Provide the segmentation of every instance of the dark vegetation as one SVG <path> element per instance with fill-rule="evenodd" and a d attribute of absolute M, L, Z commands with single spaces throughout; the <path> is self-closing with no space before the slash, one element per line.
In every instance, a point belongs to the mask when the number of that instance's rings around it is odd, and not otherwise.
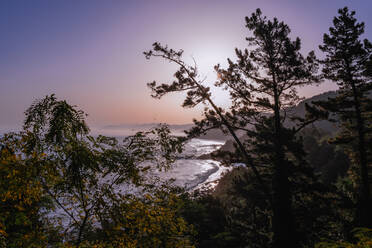
<path fill-rule="evenodd" d="M 324 59 L 316 59 L 314 52 L 302 56 L 300 39 L 291 40 L 289 27 L 275 18 L 271 21 L 258 10 L 246 19 L 246 26 L 254 35 L 247 38 L 248 48 L 236 51 L 237 60 L 228 59 L 228 67 L 214 66 L 219 76 L 215 86 L 228 91 L 231 97 L 231 108 L 223 109 L 215 104 L 210 89 L 198 75 L 197 67 L 185 64 L 181 53 L 155 42 L 152 50 L 145 52 L 147 58 L 160 57 L 179 66 L 171 84 L 148 83 L 154 97 L 159 98 L 171 92 L 187 92 L 183 107 L 194 107 L 199 104 L 205 104 L 204 119 L 194 122 L 194 127 L 187 132 L 188 138 L 199 137 L 213 130 L 223 133 L 231 139 L 222 149 L 210 155 L 230 167 L 233 163 L 241 164 L 222 177 L 215 190 L 189 193 L 168 183 L 148 177 L 149 165 L 162 170 L 169 169 L 185 139 L 172 136 L 167 126 L 160 126 L 147 132 L 140 132 L 121 141 L 109 137 L 89 135 L 84 112 L 52 95 L 37 101 L 27 110 L 23 131 L 16 133 L 7 133 L 1 137 L 0 172 L 0 247 L 323 247 L 372 247 L 371 157 L 372 153 L 372 101 L 370 97 L 372 86 L 372 44 L 367 40 L 361 40 L 365 24 L 357 22 L 352 11 L 345 8 L 340 10 L 320 48 L 324 53 Z M 339 84 L 339 91 L 303 101 L 297 94 L 298 87 L 321 83 L 325 78 Z"/>

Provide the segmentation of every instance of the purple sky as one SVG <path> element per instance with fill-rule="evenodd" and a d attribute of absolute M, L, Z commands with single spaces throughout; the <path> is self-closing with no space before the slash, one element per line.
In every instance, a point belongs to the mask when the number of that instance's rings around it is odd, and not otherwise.
<path fill-rule="evenodd" d="M 245 48 L 245 37 L 250 34 L 244 27 L 244 17 L 251 14 L 256 8 L 261 8 L 264 14 L 271 18 L 275 16 L 287 23 L 292 30 L 292 37 L 299 36 L 302 40 L 304 53 L 314 49 L 318 56 L 322 56 L 317 47 L 322 41 L 323 33 L 327 32 L 338 9 L 345 6 L 356 11 L 358 20 L 366 23 L 365 37 L 372 40 L 372 1 L 361 0 L 285 1 L 276 0 L 270 1 L 206 1 L 162 1 L 128 1 L 96 1 L 92 0 L 38 1 L 2 0 L 0 4 L 0 130 L 20 126 L 22 122 L 24 110 L 36 99 L 52 93 L 77 105 L 89 114 L 89 125 L 100 126 L 112 124 L 153 122 L 190 123 L 192 118 L 200 116 L 202 108 L 192 109 L 181 109 L 182 95 L 172 95 L 160 100 L 151 99 L 146 83 L 154 80 L 161 81 L 170 81 L 175 67 L 160 60 L 146 60 L 141 52 L 149 49 L 155 40 L 177 49 L 183 48 L 186 61 L 194 57 L 202 73 L 212 85 L 216 77 L 212 68 L 216 63 L 226 64 L 226 57 L 234 58 L 234 47 Z M 303 88 L 299 91 L 302 96 L 309 96 L 335 88 L 331 83 L 325 83 L 318 87 Z M 215 99 L 219 105 L 226 106 L 229 101 L 225 93 L 215 91 Z"/>

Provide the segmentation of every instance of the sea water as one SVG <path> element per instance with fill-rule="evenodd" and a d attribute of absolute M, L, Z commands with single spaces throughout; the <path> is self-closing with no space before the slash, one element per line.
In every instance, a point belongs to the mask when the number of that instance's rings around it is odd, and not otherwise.
<path fill-rule="evenodd" d="M 205 154 L 208 154 L 220 148 L 224 143 L 224 141 L 200 139 L 192 139 L 185 144 L 184 150 L 172 166 L 170 170 L 160 172 L 155 170 L 150 172 L 164 180 L 175 179 L 174 184 L 183 187 L 188 191 L 196 189 L 207 188 L 213 187 L 223 172 L 227 170 L 227 167 L 221 166 L 220 162 L 209 159 L 199 159 L 198 157 Z"/>

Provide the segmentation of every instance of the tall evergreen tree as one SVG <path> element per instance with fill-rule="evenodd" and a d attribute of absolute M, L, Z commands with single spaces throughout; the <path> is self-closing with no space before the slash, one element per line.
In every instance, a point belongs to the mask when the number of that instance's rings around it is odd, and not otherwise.
<path fill-rule="evenodd" d="M 314 75 L 317 69 L 313 51 L 305 59 L 300 52 L 301 45 L 299 37 L 293 41 L 289 38 L 290 28 L 275 18 L 272 21 L 261 15 L 261 11 L 258 9 L 252 16 L 246 19 L 246 27 L 253 32 L 253 37 L 246 38 L 252 50 L 247 49 L 243 51 L 236 49 L 237 62 L 229 61 L 229 67 L 226 71 L 216 67 L 221 79 L 216 85 L 225 87 L 229 90 L 234 104 L 232 112 L 249 112 L 260 111 L 255 114 L 255 120 L 261 119 L 255 125 L 255 131 L 248 131 L 247 135 L 251 137 L 250 144 L 256 143 L 256 147 L 253 151 L 257 156 L 263 158 L 266 153 L 266 163 L 272 164 L 273 168 L 272 188 L 273 192 L 273 217 L 274 247 L 296 247 L 295 228 L 292 206 L 292 191 L 289 179 L 293 170 L 294 160 L 301 164 L 304 159 L 300 146 L 294 145 L 298 142 L 295 136 L 297 129 L 287 129 L 283 125 L 287 115 L 291 117 L 288 109 L 294 106 L 299 102 L 300 98 L 297 94 L 296 88 L 318 82 L 318 78 Z M 241 124 L 246 125 L 243 118 L 238 117 Z M 270 118 L 266 116 L 268 112 L 273 114 Z M 266 130 L 271 130 L 269 136 Z M 293 155 L 291 159 L 288 155 L 289 153 Z M 265 159 L 260 161 L 261 165 Z"/>
<path fill-rule="evenodd" d="M 368 134 L 371 130 L 368 123 L 371 113 L 371 101 L 368 97 L 369 92 L 372 88 L 371 79 L 372 77 L 371 70 L 372 44 L 366 39 L 362 41 L 361 36 L 364 32 L 364 23 L 358 23 L 355 17 L 355 11 L 350 11 L 346 7 L 338 10 L 339 16 L 333 18 L 333 27 L 330 27 L 329 34 L 324 34 L 323 41 L 323 45 L 319 46 L 326 56 L 321 62 L 324 65 L 323 72 L 324 77 L 333 81 L 339 86 L 338 96 L 316 104 L 320 106 L 339 117 L 341 122 L 341 131 L 339 135 L 336 139 L 337 142 L 351 145 L 354 154 L 353 159 L 359 170 L 358 177 L 359 193 L 357 199 L 357 221 L 359 225 L 366 226 L 372 226 L 372 218 L 371 211 L 372 207 L 371 196 L 371 191 L 368 174 L 371 164 L 371 160 L 368 156 Z"/>
<path fill-rule="evenodd" d="M 197 125 L 189 134 L 200 134 L 211 128 L 219 128 L 231 134 L 237 144 L 238 151 L 246 164 L 252 167 L 262 185 L 256 157 L 259 153 L 272 155 L 270 162 L 274 169 L 272 182 L 273 196 L 270 200 L 272 204 L 273 218 L 274 247 L 297 247 L 298 243 L 296 239 L 292 202 L 291 187 L 289 179 L 291 172 L 291 163 L 287 153 L 290 149 L 295 154 L 294 140 L 297 129 L 292 129 L 290 133 L 282 126 L 287 114 L 286 109 L 296 104 L 300 99 L 295 88 L 317 82 L 318 78 L 314 74 L 318 68 L 313 51 L 305 59 L 300 52 L 301 44 L 299 38 L 292 42 L 288 36 L 290 32 L 289 27 L 275 18 L 271 21 L 262 15 L 258 8 L 252 16 L 246 18 L 246 27 L 253 32 L 253 37 L 246 38 L 252 50 L 235 50 L 239 61 L 235 63 L 229 60 L 229 68 L 225 70 L 216 65 L 216 69 L 220 79 L 215 85 L 226 88 L 230 93 L 232 101 L 231 111 L 224 110 L 216 106 L 212 100 L 209 88 L 203 85 L 203 81 L 197 79 L 197 68 L 187 66 L 181 59 L 182 51 L 178 52 L 155 43 L 153 50 L 145 53 L 147 57 L 155 56 L 164 58 L 179 65 L 180 69 L 175 74 L 176 80 L 171 84 L 164 84 L 158 85 L 154 82 L 149 84 L 154 93 L 154 97 L 160 97 L 170 92 L 187 91 L 187 96 L 183 106 L 192 107 L 202 102 L 208 103 L 210 107 L 205 110 L 205 118 L 201 121 L 194 121 Z M 261 146 L 262 150 L 255 154 L 249 154 L 247 146 L 235 133 L 236 129 L 245 130 L 250 135 L 251 130 L 246 127 L 250 124 L 256 125 L 257 131 L 250 136 L 259 135 L 260 129 L 266 130 L 270 127 L 272 131 L 266 138 L 266 142 L 272 144 L 267 146 Z M 312 121 L 308 119 L 302 126 Z M 301 161 L 301 155 L 297 154 L 299 159 Z M 258 136 L 261 140 L 265 137 Z"/>

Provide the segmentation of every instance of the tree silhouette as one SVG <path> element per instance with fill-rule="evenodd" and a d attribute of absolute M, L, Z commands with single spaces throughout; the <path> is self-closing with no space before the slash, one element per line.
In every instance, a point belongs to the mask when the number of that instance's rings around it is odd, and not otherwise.
<path fill-rule="evenodd" d="M 338 96 L 334 98 L 329 98 L 328 101 L 320 101 L 315 104 L 339 117 L 341 122 L 341 131 L 334 141 L 339 143 L 351 145 L 354 155 L 352 156 L 354 163 L 358 165 L 359 169 L 358 176 L 359 192 L 357 202 L 357 220 L 360 226 L 370 226 L 372 222 L 371 207 L 372 209 L 371 196 L 371 191 L 368 174 L 371 163 L 370 157 L 368 157 L 368 144 L 370 140 L 371 127 L 368 127 L 371 117 L 371 99 L 368 98 L 368 93 L 372 88 L 371 80 L 372 76 L 371 70 L 372 44 L 366 39 L 362 42 L 360 37 L 364 32 L 364 23 L 358 23 L 355 17 L 355 11 L 349 11 L 347 7 L 338 10 L 339 16 L 333 18 L 333 27 L 330 27 L 329 34 L 324 34 L 323 41 L 323 45 L 319 46 L 326 56 L 321 62 L 324 65 L 323 72 L 324 77 L 333 81 L 339 85 Z"/>
<path fill-rule="evenodd" d="M 319 81 L 315 74 L 317 67 L 313 51 L 305 59 L 300 52 L 301 44 L 299 38 L 292 42 L 288 36 L 291 31 L 288 26 L 275 18 L 271 21 L 264 17 L 259 9 L 249 18 L 246 18 L 246 27 L 253 32 L 253 37 L 248 37 L 247 40 L 251 50 L 246 49 L 243 51 L 236 49 L 238 59 L 235 63 L 229 60 L 229 68 L 225 70 L 216 68 L 221 80 L 216 84 L 229 90 L 234 104 L 231 112 L 236 113 L 254 113 L 255 120 L 259 120 L 255 125 L 255 130 L 247 133 L 251 138 L 250 143 L 256 145 L 255 155 L 262 158 L 260 163 L 273 164 L 274 169 L 272 182 L 273 196 L 273 217 L 274 247 L 281 247 L 286 246 L 292 247 L 296 246 L 296 242 L 294 226 L 294 218 L 292 211 L 290 178 L 294 159 L 290 159 L 287 154 L 292 153 L 299 163 L 303 163 L 303 155 L 295 135 L 298 129 L 287 129 L 283 127 L 283 122 L 290 113 L 287 109 L 296 105 L 300 99 L 297 94 L 296 87 L 312 84 Z M 249 122 L 244 123 L 245 114 L 237 115 L 240 125 L 246 126 Z M 262 113 L 274 113 L 269 117 Z M 294 116 L 289 116 L 294 120 Z"/>
<path fill-rule="evenodd" d="M 246 27 L 253 32 L 253 37 L 247 38 L 248 44 L 252 49 L 243 51 L 236 49 L 237 62 L 228 61 L 229 65 L 228 69 L 221 69 L 218 64 L 215 69 L 219 77 L 216 86 L 224 88 L 230 92 L 232 103 L 230 111 L 217 107 L 211 99 L 211 93 L 208 87 L 203 85 L 203 81 L 197 79 L 197 67 L 187 66 L 181 59 L 182 51 L 176 52 L 155 42 L 153 50 L 144 53 L 148 59 L 153 56 L 164 58 L 179 65 L 179 69 L 174 75 L 176 79 L 172 84 L 165 84 L 157 85 L 155 81 L 147 85 L 154 91 L 153 97 L 159 97 L 171 92 L 187 91 L 187 95 L 183 107 L 193 107 L 200 103 L 209 103 L 204 113 L 204 119 L 200 121 L 194 121 L 196 125 L 188 134 L 192 137 L 213 128 L 219 128 L 232 135 L 237 146 L 238 152 L 246 165 L 252 168 L 260 184 L 267 190 L 258 169 L 263 164 L 258 164 L 256 157 L 260 157 L 259 153 L 270 154 L 267 158 L 274 167 L 272 182 L 273 197 L 269 196 L 269 200 L 272 204 L 273 216 L 274 247 L 296 247 L 297 243 L 292 206 L 291 186 L 289 181 L 291 162 L 286 153 L 290 151 L 294 154 L 303 153 L 295 147 L 295 135 L 298 130 L 315 119 L 308 120 L 291 117 L 294 119 L 302 121 L 301 125 L 290 130 L 283 127 L 283 123 L 287 116 L 287 109 L 294 106 L 300 99 L 297 94 L 296 87 L 312 84 L 318 82 L 319 78 L 313 74 L 317 71 L 317 64 L 313 51 L 305 59 L 300 52 L 301 44 L 299 38 L 292 42 L 288 36 L 291 31 L 288 26 L 275 18 L 271 21 L 262 15 L 258 8 L 251 16 L 246 18 Z M 248 152 L 248 144 L 244 143 L 243 139 L 236 136 L 235 130 L 244 130 L 254 140 L 262 139 L 260 150 L 252 154 Z M 247 125 L 255 125 L 255 130 L 247 129 Z M 267 131 L 270 127 L 270 132 L 265 133 L 260 131 Z M 302 155 L 297 155 L 300 162 Z"/>

